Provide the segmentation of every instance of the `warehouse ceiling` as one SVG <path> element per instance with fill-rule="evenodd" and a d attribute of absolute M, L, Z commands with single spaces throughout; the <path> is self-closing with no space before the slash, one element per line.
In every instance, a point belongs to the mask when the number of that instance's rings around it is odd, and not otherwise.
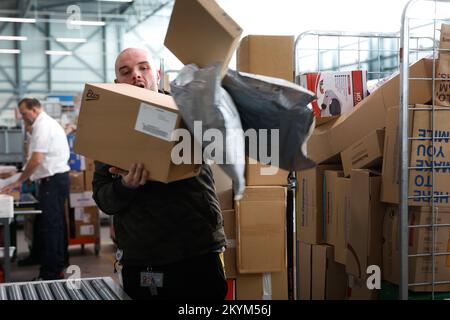
<path fill-rule="evenodd" d="M 43 22 L 59 22 L 63 19 L 67 19 L 70 15 L 81 16 L 81 20 L 97 21 L 102 20 L 108 23 L 121 23 L 130 26 L 146 20 L 154 15 L 170 16 L 173 0 L 18 0 L 0 0 L 0 17 L 33 18 Z"/>

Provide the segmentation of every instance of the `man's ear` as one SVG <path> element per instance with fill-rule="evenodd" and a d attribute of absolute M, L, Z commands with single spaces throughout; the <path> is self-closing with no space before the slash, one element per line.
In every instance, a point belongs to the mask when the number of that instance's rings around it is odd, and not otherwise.
<path fill-rule="evenodd" d="M 114 83 L 118 83 L 118 80 L 116 79 L 114 79 Z"/>
<path fill-rule="evenodd" d="M 158 87 L 160 82 L 161 76 L 161 71 L 162 70 L 158 69 L 156 75 L 157 81 Z"/>

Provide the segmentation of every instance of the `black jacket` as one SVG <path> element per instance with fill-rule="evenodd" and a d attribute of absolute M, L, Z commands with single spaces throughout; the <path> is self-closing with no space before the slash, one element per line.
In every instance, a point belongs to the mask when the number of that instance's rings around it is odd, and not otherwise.
<path fill-rule="evenodd" d="M 136 189 L 129 189 L 122 185 L 121 177 L 114 177 L 108 170 L 111 166 L 96 161 L 93 183 L 94 199 L 101 210 L 107 214 L 114 215 L 114 224 L 117 244 L 119 248 L 123 250 L 123 262 L 128 264 L 157 266 L 174 262 L 208 252 L 219 250 L 226 245 L 226 241 L 223 226 L 223 220 L 215 190 L 213 176 L 209 165 L 203 164 L 199 176 L 166 184 L 159 182 L 150 181 Z"/>

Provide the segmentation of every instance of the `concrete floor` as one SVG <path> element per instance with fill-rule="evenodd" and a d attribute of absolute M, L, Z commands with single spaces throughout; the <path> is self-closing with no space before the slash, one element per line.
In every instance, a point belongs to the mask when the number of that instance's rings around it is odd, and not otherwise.
<path fill-rule="evenodd" d="M 95 255 L 94 244 L 86 244 L 82 254 L 81 246 L 77 245 L 69 246 L 70 264 L 79 266 L 81 273 L 81 278 L 98 277 L 111 277 L 114 281 L 118 282 L 117 274 L 114 274 L 113 264 L 115 260 L 115 246 L 110 237 L 109 232 L 109 226 L 101 226 L 101 248 L 98 256 Z M 16 258 L 11 265 L 11 282 L 29 281 L 38 275 L 39 271 L 39 266 L 18 267 Z M 18 230 L 17 233 L 17 257 L 22 258 L 28 256 L 28 245 L 25 240 L 23 230 Z M 66 274 L 67 278 L 72 274 Z"/>

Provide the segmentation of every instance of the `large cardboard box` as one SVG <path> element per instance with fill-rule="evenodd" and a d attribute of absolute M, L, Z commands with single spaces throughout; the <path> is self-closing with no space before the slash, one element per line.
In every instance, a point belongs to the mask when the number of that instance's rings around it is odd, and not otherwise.
<path fill-rule="evenodd" d="M 311 289 L 312 257 L 312 244 L 302 242 L 298 241 L 299 260 L 298 266 L 299 270 L 298 274 L 299 280 L 299 300 L 311 300 L 311 293 L 312 287 Z"/>
<path fill-rule="evenodd" d="M 399 214 L 397 206 L 388 206 L 385 215 L 383 229 L 383 267 L 382 271 L 383 279 L 399 285 L 400 277 L 400 255 Z M 422 227 L 418 228 L 409 228 L 408 235 L 408 254 L 422 254 L 431 253 L 433 246 L 433 235 L 431 227 Z M 409 267 L 408 283 L 431 283 L 433 274 L 432 261 L 432 256 L 423 256 L 421 257 L 411 257 L 408 259 Z M 430 225 L 432 221 L 432 214 L 431 207 L 409 207 L 409 225 Z M 436 227 L 434 253 L 441 253 L 450 252 L 450 227 L 444 226 L 442 227 Z M 450 281 L 450 255 L 437 255 L 435 258 L 435 281 Z M 449 208 L 437 208 L 435 224 L 450 224 L 450 212 Z M 423 285 L 419 286 L 410 286 L 408 290 L 415 291 L 432 291 L 432 285 Z M 439 292 L 450 291 L 450 284 L 435 285 L 434 290 Z"/>
<path fill-rule="evenodd" d="M 288 182 L 288 178 L 289 172 L 285 170 L 267 165 L 261 164 L 260 162 L 254 163 L 250 163 L 255 161 L 247 158 L 245 168 L 245 177 L 247 186 L 287 186 Z M 274 174 L 265 174 L 264 169 L 268 169 L 269 172 L 275 172 L 271 170 L 277 170 L 276 173 Z"/>
<path fill-rule="evenodd" d="M 357 104 L 352 111 L 341 116 L 335 121 L 331 121 L 316 128 L 308 141 L 308 156 L 317 163 L 330 163 L 330 161 L 336 161 L 338 154 L 357 141 L 373 131 L 385 127 L 387 108 L 394 106 L 399 105 L 400 86 L 399 77 L 397 74 L 395 77 L 387 81 L 370 95 Z M 426 103 L 432 99 L 432 81 L 424 80 L 410 80 L 409 85 L 409 104 L 415 104 Z M 428 59 L 422 59 L 410 66 L 410 78 L 431 78 L 432 74 L 432 60 Z"/>
<path fill-rule="evenodd" d="M 341 153 L 341 158 L 345 176 L 348 177 L 352 169 L 376 168 L 381 167 L 383 155 L 384 135 L 384 129 L 377 129 L 360 140 L 356 142 L 342 152 Z"/>
<path fill-rule="evenodd" d="M 342 300 L 346 299 L 348 282 L 345 270 L 345 266 L 334 261 L 334 247 L 327 245 L 312 245 L 312 287 L 311 296 L 313 300 Z"/>
<path fill-rule="evenodd" d="M 238 274 L 236 280 L 236 300 L 288 300 L 288 279 L 287 270 L 285 268 L 280 272 L 257 274 Z"/>
<path fill-rule="evenodd" d="M 218 165 L 214 164 L 210 166 L 213 173 L 213 177 L 214 179 L 216 192 L 221 210 L 229 210 L 233 209 L 233 203 L 234 205 L 233 196 L 232 180 Z"/>
<path fill-rule="evenodd" d="M 149 179 L 164 182 L 170 182 L 193 177 L 199 173 L 200 165 L 190 164 L 175 165 L 171 157 L 172 149 L 177 143 L 173 138 L 175 130 L 182 127 L 182 121 L 175 103 L 172 97 L 149 90 L 126 84 L 86 84 L 81 105 L 75 143 L 75 152 L 96 160 L 127 170 L 135 163 L 144 163 L 145 167 L 150 173 Z"/>
<path fill-rule="evenodd" d="M 339 72 L 333 71 L 325 72 L 305 73 L 300 75 L 300 85 L 310 90 L 316 94 L 317 99 L 312 102 L 313 109 L 316 117 L 324 117 L 340 115 L 351 111 L 353 107 L 363 100 L 367 95 L 367 71 L 358 70 L 346 71 Z"/>
<path fill-rule="evenodd" d="M 347 273 L 351 274 L 358 280 L 365 279 L 367 274 L 367 267 L 371 265 L 382 266 L 382 226 L 384 211 L 384 206 L 380 201 L 380 196 L 381 176 L 373 175 L 369 170 L 355 169 L 351 171 L 351 206 L 349 230 L 348 249 L 346 268 Z"/>
<path fill-rule="evenodd" d="M 412 110 L 409 117 L 410 125 L 409 136 L 416 138 L 409 142 L 409 166 L 414 168 L 409 169 L 409 177 L 408 196 L 415 197 L 408 200 L 408 205 L 415 206 L 432 206 L 431 195 L 434 190 L 434 204 L 441 206 L 450 206 L 449 200 L 450 184 L 449 174 L 450 134 L 450 113 L 445 110 L 441 111 L 435 110 L 434 124 L 434 135 L 431 130 L 432 111 Z M 386 132 L 382 174 L 382 190 L 381 197 L 382 201 L 390 203 L 399 203 L 399 179 L 400 175 L 399 164 L 399 149 L 398 126 L 399 108 L 390 108 L 386 124 Z M 415 109 L 431 108 L 431 106 L 421 105 L 416 105 Z M 432 165 L 439 167 L 434 169 L 434 180 L 432 180 Z M 436 137 L 433 148 L 431 137 Z"/>
<path fill-rule="evenodd" d="M 336 185 L 335 187 L 336 181 L 339 177 L 343 177 L 343 172 L 341 171 L 326 170 L 324 173 L 323 200 L 324 198 L 323 219 L 324 230 L 323 238 L 325 243 L 332 245 L 336 245 L 336 233 L 337 223 L 336 218 L 337 204 Z"/>
<path fill-rule="evenodd" d="M 84 172 L 71 171 L 69 172 L 70 182 L 70 192 L 73 193 L 80 193 L 85 191 L 85 185 Z"/>
<path fill-rule="evenodd" d="M 324 170 L 340 170 L 340 165 L 320 165 L 314 168 L 298 172 L 297 175 L 298 186 L 297 190 L 297 215 L 296 219 L 297 227 L 297 239 L 303 242 L 312 244 L 323 243 L 324 226 L 323 221 L 323 188 Z"/>
<path fill-rule="evenodd" d="M 243 30 L 215 1 L 207 0 L 176 0 L 173 9 L 165 39 L 164 44 L 182 63 L 187 64 L 193 63 L 201 67 L 205 67 L 211 63 L 222 62 L 222 76 L 227 72 L 229 62 L 237 46 Z"/>
<path fill-rule="evenodd" d="M 239 71 L 267 76 L 279 78 L 289 81 L 294 81 L 294 36 L 279 36 L 257 35 L 246 35 L 240 42 L 237 52 L 237 70 Z"/>
<path fill-rule="evenodd" d="M 222 212 L 224 224 L 224 229 L 227 240 L 227 246 L 226 250 L 224 254 L 225 274 L 227 279 L 236 278 L 236 235 L 235 210 L 223 210 Z"/>
<path fill-rule="evenodd" d="M 242 199 L 236 203 L 237 247 L 237 269 L 239 273 L 253 273 L 276 272 L 283 271 L 286 267 L 286 202 L 287 192 L 285 187 L 273 187 L 247 187 Z"/>

